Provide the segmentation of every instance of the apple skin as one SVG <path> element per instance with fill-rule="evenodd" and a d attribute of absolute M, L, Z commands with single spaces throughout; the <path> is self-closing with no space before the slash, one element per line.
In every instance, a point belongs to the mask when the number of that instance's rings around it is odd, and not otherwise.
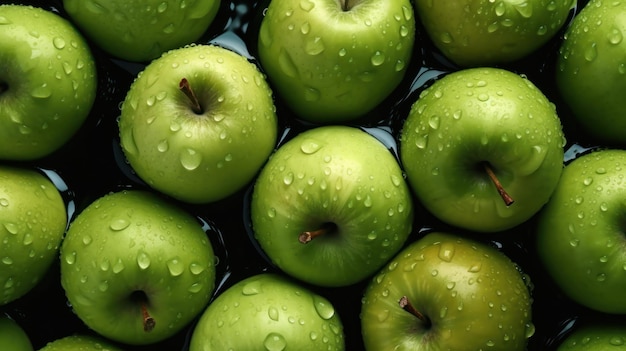
<path fill-rule="evenodd" d="M 0 349 L 4 351 L 34 351 L 33 347 L 29 337 L 25 331 L 17 322 L 6 315 L 0 315 Z"/>
<path fill-rule="evenodd" d="M 623 92 L 626 88 L 626 80 L 624 76 L 626 69 L 623 59 L 626 54 L 626 40 L 621 40 L 626 34 L 626 3 L 622 2 L 599 1 L 591 0 L 572 21 L 561 44 L 557 61 L 557 67 L 555 75 L 558 90 L 570 110 L 573 117 L 585 131 L 585 135 L 604 145 L 626 145 L 626 115 L 623 108 Z"/>
<path fill-rule="evenodd" d="M 291 350 L 308 351 L 327 350 L 344 351 L 345 347 L 342 322 L 333 305 L 324 297 L 280 275 L 271 273 L 261 273 L 239 281 L 219 295 L 207 308 L 198 321 L 191 338 L 189 351 L 252 350 Z"/>
<path fill-rule="evenodd" d="M 276 92 L 300 119 L 316 123 L 331 124 L 353 120 L 361 117 L 382 102 L 400 83 L 410 62 L 415 38 L 415 20 L 410 0 L 364 0 L 350 1 L 349 10 L 343 10 L 341 4 L 349 1 L 326 0 L 275 0 L 270 2 L 260 27 L 258 41 L 258 57 Z"/>
<path fill-rule="evenodd" d="M 564 25 L 576 4 L 576 0 L 534 0 L 522 1 L 518 0 L 506 1 L 480 0 L 445 0 L 441 1 L 425 0 L 415 0 L 415 9 L 428 35 L 436 47 L 450 60 L 460 66 L 466 67 L 489 66 L 520 60 L 529 55 L 553 38 Z"/>
<path fill-rule="evenodd" d="M 576 327 L 560 344 L 556 351 L 621 351 L 626 350 L 626 325 L 622 322 L 603 321 L 601 322 L 588 322 Z"/>
<path fill-rule="evenodd" d="M 98 336 L 84 334 L 74 334 L 49 342 L 38 351 L 122 351 L 122 349 L 108 340 L 102 338 Z"/>
<path fill-rule="evenodd" d="M 607 313 L 622 314 L 626 313 L 626 302 L 623 297 L 623 293 L 626 289 L 626 251 L 623 246 L 624 238 L 623 234 L 626 192 L 626 181 L 623 177 L 626 166 L 626 150 L 614 149 L 603 149 L 580 156 L 566 166 L 558 186 L 550 200 L 539 214 L 536 232 L 536 243 L 538 256 L 549 275 L 565 294 L 578 303 L 589 308 Z"/>
<path fill-rule="evenodd" d="M 61 246 L 61 283 L 76 315 L 90 328 L 107 338 L 128 344 L 151 344 L 170 337 L 185 326 L 204 309 L 213 292 L 215 283 L 215 257 L 211 244 L 197 219 L 152 193 L 138 190 L 124 190 L 98 198 L 81 212 L 72 223 Z M 152 330 L 145 331 L 142 315 L 144 305 L 156 324 Z"/>
<path fill-rule="evenodd" d="M 2 243 L 0 250 L 0 305 L 4 305 L 21 297 L 30 291 L 40 282 L 58 256 L 59 249 L 67 224 L 67 212 L 64 201 L 59 191 L 50 180 L 36 170 L 29 168 L 5 165 L 0 165 L 0 224 L 0 239 Z"/>
<path fill-rule="evenodd" d="M 387 351 L 466 350 L 521 351 L 526 349 L 527 340 L 534 332 L 532 317 L 530 289 L 527 285 L 528 277 L 523 275 L 517 265 L 496 249 L 483 243 L 451 233 L 431 232 L 406 247 L 381 270 L 368 285 L 364 295 L 361 313 L 362 334 L 366 350 Z M 403 296 L 430 321 L 429 325 L 401 307 L 398 302 Z"/>
<path fill-rule="evenodd" d="M 221 4 L 221 0 L 187 0 L 183 2 L 172 0 L 110 0 L 96 3 L 82 0 L 63 0 L 63 6 L 74 23 L 93 41 L 102 49 L 115 57 L 134 62 L 148 62 L 160 56 L 163 52 L 190 44 L 200 38 L 214 21 Z"/>
<path fill-rule="evenodd" d="M 227 49 L 212 45 L 196 45 L 170 51 L 146 67 L 138 76 L 131 86 L 122 105 L 119 127 L 122 148 L 132 168 L 151 187 L 181 201 L 192 203 L 206 203 L 218 201 L 233 194 L 252 181 L 275 147 L 278 127 L 272 92 L 262 74 L 255 65 L 242 56 Z M 178 87 L 183 78 L 187 79 L 203 109 L 202 114 L 193 111 L 190 100 Z"/>
<path fill-rule="evenodd" d="M 75 134 L 85 121 L 94 102 L 97 88 L 97 73 L 94 59 L 88 45 L 76 28 L 69 22 L 55 13 L 37 7 L 9 4 L 0 6 L 2 25 L 0 29 L 0 100 L 0 159 L 22 161 L 39 159 L 52 153 L 61 147 Z"/>
<path fill-rule="evenodd" d="M 496 68 L 469 68 L 448 74 L 424 90 L 413 104 L 400 134 L 400 155 L 409 183 L 422 204 L 439 219 L 451 225 L 479 232 L 494 232 L 507 230 L 528 220 L 546 203 L 557 184 L 563 167 L 565 138 L 555 107 L 532 82 L 512 72 Z M 484 163 L 489 164 L 505 190 L 516 201 L 508 207 L 483 168 Z"/>
<path fill-rule="evenodd" d="M 345 286 L 359 282 L 375 272 L 402 247 L 412 229 L 413 209 L 411 194 L 396 158 L 378 139 L 358 128 L 338 125 L 317 127 L 300 133 L 278 148 L 264 167 L 256 181 L 251 201 L 251 220 L 254 236 L 262 249 L 276 266 L 288 274 L 308 283 L 324 286 Z M 298 240 L 302 232 L 320 229 L 331 222 L 337 227 L 305 244 Z"/>

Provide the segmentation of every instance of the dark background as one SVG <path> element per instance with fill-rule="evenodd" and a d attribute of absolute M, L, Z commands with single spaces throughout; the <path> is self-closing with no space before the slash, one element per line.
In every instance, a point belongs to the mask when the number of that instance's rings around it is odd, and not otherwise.
<path fill-rule="evenodd" d="M 126 163 L 118 144 L 116 120 L 119 114 L 119 105 L 136 74 L 145 66 L 113 59 L 91 45 L 98 64 L 99 85 L 97 99 L 90 115 L 83 127 L 67 145 L 53 155 L 24 165 L 42 169 L 62 180 L 69 188 L 62 192 L 72 218 L 95 199 L 111 191 L 130 188 L 145 188 Z M 588 310 L 570 301 L 551 283 L 534 255 L 533 240 L 533 220 L 507 233 L 481 234 L 463 233 L 497 247 L 517 263 L 531 278 L 534 285 L 533 321 L 537 330 L 529 343 L 528 350 L 554 350 L 559 341 L 581 323 L 614 318 L 624 320 L 623 316 L 609 316 Z M 275 270 L 258 249 L 251 234 L 247 210 L 250 189 L 249 185 L 233 196 L 214 204 L 198 206 L 178 204 L 198 217 L 205 229 L 219 258 L 217 295 L 235 282 L 257 273 Z M 410 106 L 421 90 L 430 85 L 436 77 L 459 68 L 446 61 L 431 44 L 419 24 L 412 63 L 403 82 L 387 100 L 369 114 L 350 124 L 362 127 L 376 135 L 388 135 L 384 142 L 393 151 L 397 151 L 396 137 Z M 0 306 L 0 310 L 15 319 L 28 333 L 36 350 L 48 342 L 74 333 L 91 333 L 73 313 L 60 286 L 58 262 L 54 264 L 41 283 L 25 296 L 5 306 Z M 198 43 L 213 43 L 227 47 L 246 56 L 255 63 L 256 35 L 262 11 L 267 6 L 267 0 L 224 0 L 215 21 Z M 566 161 L 573 159 L 593 144 L 582 135 L 556 91 L 553 79 L 554 64 L 564 29 L 557 36 L 538 51 L 521 61 L 500 66 L 515 72 L 526 74 L 556 105 L 568 138 Z M 336 307 L 345 327 L 347 350 L 362 350 L 359 316 L 361 297 L 367 281 L 349 287 L 331 288 L 307 287 L 329 298 Z M 127 350 L 186 350 L 188 339 L 194 323 L 164 342 L 146 346 L 121 346 Z M 281 128 L 287 139 L 312 126 L 301 122 L 276 98 Z M 429 231 L 448 228 L 418 207 L 415 218 L 414 231 L 409 240 L 413 241 Z M 47 9 L 66 17 L 60 0 L 47 1 L 18 1 Z M 577 12 L 587 1 L 579 1 Z M 0 4 L 13 2 L 0 0 Z"/>

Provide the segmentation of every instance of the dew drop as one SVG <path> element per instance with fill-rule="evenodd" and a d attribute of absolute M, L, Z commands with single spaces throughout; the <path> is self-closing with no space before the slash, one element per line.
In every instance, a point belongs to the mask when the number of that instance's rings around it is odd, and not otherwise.
<path fill-rule="evenodd" d="M 374 66 L 378 66 L 382 65 L 385 61 L 385 54 L 380 51 L 376 51 L 372 57 L 371 58 L 371 64 Z"/>
<path fill-rule="evenodd" d="M 123 262 L 118 257 L 118 259 L 114 265 L 113 264 L 112 270 L 115 274 L 119 273 L 124 270 L 125 267 Z"/>
<path fill-rule="evenodd" d="M 35 98 L 43 99 L 48 98 L 51 96 L 52 92 L 51 88 L 46 84 L 44 82 L 44 84 L 33 89 L 31 93 L 31 96 Z"/>
<path fill-rule="evenodd" d="M 64 255 L 65 262 L 70 265 L 74 264 L 76 261 L 76 252 L 74 251 L 71 252 Z"/>
<path fill-rule="evenodd" d="M 280 334 L 273 332 L 268 334 L 264 340 L 263 344 L 264 346 L 267 351 L 281 351 L 286 349 L 287 345 L 287 343 L 284 337 Z"/>
<path fill-rule="evenodd" d="M 310 55 L 313 56 L 321 54 L 325 49 L 325 45 L 321 37 L 316 37 L 311 40 L 307 41 L 305 44 L 305 52 Z"/>
<path fill-rule="evenodd" d="M 597 55 L 597 45 L 594 41 L 584 52 L 584 58 L 589 62 L 593 61 L 596 59 Z"/>
<path fill-rule="evenodd" d="M 278 321 L 279 319 L 279 313 L 278 309 L 274 307 L 270 307 L 268 310 L 268 316 L 271 320 Z"/>
<path fill-rule="evenodd" d="M 190 272 L 194 275 L 198 275 L 202 273 L 205 269 L 203 265 L 196 263 L 191 263 L 189 267 Z"/>
<path fill-rule="evenodd" d="M 9 222 L 5 223 L 4 222 L 4 227 L 10 234 L 14 234 L 14 235 L 18 233 L 18 227 L 15 223 Z"/>
<path fill-rule="evenodd" d="M 256 281 L 252 281 L 244 285 L 242 289 L 242 294 L 246 296 L 250 296 L 259 294 L 262 290 L 260 283 L 260 282 Z"/>
<path fill-rule="evenodd" d="M 331 319 L 335 314 L 335 310 L 331 303 L 327 300 L 319 295 L 315 295 L 313 298 L 314 307 L 320 317 L 326 320 Z"/>
<path fill-rule="evenodd" d="M 308 154 L 313 154 L 320 150 L 322 146 L 316 141 L 311 139 L 307 139 L 302 142 L 300 146 L 300 149 L 303 153 Z"/>
<path fill-rule="evenodd" d="M 202 289 L 202 284 L 200 283 L 193 283 L 188 289 L 189 292 L 193 293 L 197 293 L 201 291 Z"/>
<path fill-rule="evenodd" d="M 166 263 L 168 270 L 172 276 L 180 276 L 184 271 L 184 266 L 182 262 L 177 258 L 172 258 L 174 259 L 171 259 Z"/>
<path fill-rule="evenodd" d="M 469 267 L 468 272 L 476 273 L 480 271 L 482 267 L 482 264 L 480 263 L 476 263 L 478 264 L 473 264 L 473 265 Z"/>
<path fill-rule="evenodd" d="M 452 259 L 455 253 L 455 246 L 451 244 L 444 243 L 440 245 L 438 256 L 440 259 L 446 262 L 451 262 Z"/>
<path fill-rule="evenodd" d="M 118 218 L 110 222 L 109 226 L 111 230 L 116 231 L 121 231 L 125 229 L 130 225 L 130 221 L 124 218 Z"/>
<path fill-rule="evenodd" d="M 186 148 L 180 155 L 180 162 L 182 166 L 186 169 L 191 171 L 197 169 L 200 165 L 202 161 L 202 155 L 195 150 L 190 148 Z"/>
<path fill-rule="evenodd" d="M 137 256 L 137 263 L 140 269 L 144 270 L 148 268 L 150 266 L 151 262 L 150 258 L 146 252 L 142 251 L 140 251 Z"/>
<path fill-rule="evenodd" d="M 14 264 L 13 263 L 13 259 L 7 256 L 5 257 L 3 257 L 2 260 L 1 260 L 3 264 L 8 265 Z"/>
<path fill-rule="evenodd" d="M 89 235 L 85 235 L 84 237 L 83 235 L 82 241 L 85 246 L 89 245 L 92 241 L 92 237 Z"/>

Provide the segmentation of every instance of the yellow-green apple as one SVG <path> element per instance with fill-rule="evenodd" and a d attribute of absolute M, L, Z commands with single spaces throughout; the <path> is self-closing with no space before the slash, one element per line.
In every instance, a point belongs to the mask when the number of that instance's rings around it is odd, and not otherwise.
<path fill-rule="evenodd" d="M 235 193 L 249 183 L 257 173 L 275 147 L 278 127 L 272 92 L 263 75 L 254 64 L 236 52 L 214 45 L 194 45 L 170 51 L 154 61 L 141 72 L 131 86 L 123 103 L 119 123 L 121 143 L 125 155 L 134 170 L 149 186 L 179 200 L 191 203 L 205 203 L 218 201 Z"/>
<path fill-rule="evenodd" d="M 276 266 L 292 276 L 309 283 L 326 286 L 345 286 L 359 282 L 375 272 L 401 248 L 411 231 L 413 220 L 413 209 L 411 195 L 397 160 L 384 144 L 360 128 L 336 125 L 318 127 L 302 132 L 280 146 L 265 165 L 255 183 L 251 201 L 251 220 L 255 238 L 262 249 Z"/>
<path fill-rule="evenodd" d="M 419 200 L 431 213 L 446 223 L 469 230 L 485 232 L 503 231 L 521 224 L 532 217 L 546 203 L 556 186 L 563 168 L 565 138 L 555 106 L 529 79 L 504 69 L 486 67 L 465 69 L 447 74 L 422 91 L 411 107 L 400 134 L 400 154 L 407 178 Z"/>
<path fill-rule="evenodd" d="M 602 149 L 580 156 L 567 164 L 553 196 L 539 214 L 536 232 L 536 244 L 538 257 L 549 275 L 565 294 L 578 303 L 591 309 L 609 313 L 626 314 L 626 301 L 623 297 L 623 291 L 626 291 L 626 250 L 624 246 L 624 220 L 626 212 L 626 180 L 623 173 L 626 168 L 626 150 L 618 149 Z"/>
<path fill-rule="evenodd" d="M 34 349 L 29 337 L 23 328 L 14 320 L 7 315 L 3 314 L 0 317 L 0 348 L 4 351 L 33 351 Z"/>
<path fill-rule="evenodd" d="M 36 169 L 2 164 L 0 168 L 0 225 L 0 285 L 0 305 L 4 305 L 21 297 L 33 289 L 48 271 L 53 263 L 57 259 L 60 245 L 67 226 L 67 212 L 64 200 L 61 194 L 50 179 Z"/>
<path fill-rule="evenodd" d="M 283 350 L 316 351 L 320 350 L 339 351 L 345 350 L 343 327 L 340 317 L 331 302 L 324 297 L 283 276 L 270 273 L 260 273 L 237 282 L 224 291 L 207 307 L 194 328 L 189 347 L 189 351 L 254 350 Z"/>
<path fill-rule="evenodd" d="M 58 14 L 37 7 L 15 4 L 0 5 L 0 159 L 21 161 L 39 159 L 52 153 L 68 142 L 83 124 L 88 116 L 94 102 L 97 88 L 97 73 L 94 58 L 87 43 L 75 27 Z"/>
<path fill-rule="evenodd" d="M 38 351 L 122 351 L 122 348 L 108 340 L 96 335 L 86 334 L 75 334 L 66 336 L 49 342 Z"/>
<path fill-rule="evenodd" d="M 565 339 L 561 341 L 556 351 L 622 351 L 626 350 L 626 324 L 623 322 L 608 320 L 596 322 L 584 322 L 574 327 L 575 328 Z"/>
<path fill-rule="evenodd" d="M 571 115 L 583 130 L 586 137 L 602 144 L 626 145 L 626 114 L 623 108 L 623 95 L 620 93 L 626 89 L 626 64 L 623 59 L 626 52 L 626 41 L 622 39 L 626 34 L 626 3 L 622 2 L 592 0 L 575 16 L 562 41 L 558 56 L 555 77 L 558 91 L 571 111 Z"/>
<path fill-rule="evenodd" d="M 262 20 L 258 36 L 258 57 L 278 95 L 300 118 L 312 122 L 329 124 L 357 119 L 376 107 L 399 85 L 406 72 L 411 60 L 415 38 L 415 20 L 411 0 L 272 0 Z"/>
<path fill-rule="evenodd" d="M 61 284 L 76 315 L 89 327 L 104 337 L 127 344 L 151 344 L 168 338 L 190 323 L 205 307 L 213 293 L 215 282 L 215 257 L 211 243 L 197 218 L 153 193 L 139 190 L 121 190 L 98 198 L 81 211 L 72 223 L 63 241 L 60 254 Z"/>
<path fill-rule="evenodd" d="M 69 15 L 72 21 L 100 48 L 115 57 L 130 61 L 141 62 L 147 62 L 160 56 L 163 52 L 190 44 L 197 40 L 205 33 L 216 17 L 221 4 L 221 0 L 187 0 L 183 1 L 171 0 L 111 0 L 98 2 L 77 0 L 63 0 L 63 7 Z"/>
<path fill-rule="evenodd" d="M 365 349 L 373 351 L 410 350 L 416 351 L 437 350 L 471 350 L 524 351 L 535 330 L 532 320 L 532 302 L 529 279 L 512 260 L 495 248 L 484 243 L 452 233 L 431 232 L 406 247 L 373 278 L 367 287 L 362 301 L 361 323 Z"/>

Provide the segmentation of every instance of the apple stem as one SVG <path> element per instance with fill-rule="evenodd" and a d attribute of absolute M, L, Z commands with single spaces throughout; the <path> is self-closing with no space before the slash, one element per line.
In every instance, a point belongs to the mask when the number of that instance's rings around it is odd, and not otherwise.
<path fill-rule="evenodd" d="M 514 202 L 513 198 L 508 194 L 502 185 L 492 169 L 489 164 L 485 162 L 483 165 L 486 172 L 494 184 L 497 190 L 504 202 L 506 206 L 511 206 Z"/>
<path fill-rule="evenodd" d="M 311 231 L 305 231 L 301 233 L 298 238 L 299 242 L 303 244 L 307 244 L 314 239 L 320 236 L 328 234 L 336 229 L 336 224 L 328 222 L 323 224 L 319 229 Z"/>
<path fill-rule="evenodd" d="M 353 1 L 349 0 L 340 0 L 341 9 L 344 11 L 348 11 L 354 6 L 351 2 Z"/>
<path fill-rule="evenodd" d="M 203 111 L 199 101 L 190 85 L 188 80 L 186 78 L 182 78 L 179 84 L 179 88 L 189 99 L 193 105 L 193 111 L 197 114 L 201 114 Z"/>
<path fill-rule="evenodd" d="M 145 302 L 141 302 L 141 308 L 143 319 L 143 327 L 145 332 L 151 332 L 154 328 L 156 324 L 154 318 L 150 315 Z"/>
<path fill-rule="evenodd" d="M 420 320 L 427 323 L 430 323 L 429 319 L 422 313 L 413 306 L 408 299 L 407 296 L 402 296 L 399 301 L 399 304 L 402 309 L 410 313 L 416 317 Z"/>

